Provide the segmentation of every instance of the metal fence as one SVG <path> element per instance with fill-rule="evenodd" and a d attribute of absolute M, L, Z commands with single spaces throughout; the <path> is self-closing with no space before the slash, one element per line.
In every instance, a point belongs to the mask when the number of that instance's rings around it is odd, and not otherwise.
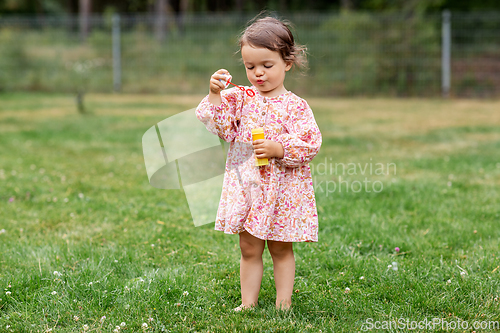
<path fill-rule="evenodd" d="M 110 92 L 116 90 L 128 93 L 148 92 L 155 93 L 207 93 L 209 76 L 219 68 L 229 69 L 236 83 L 247 84 L 244 68 L 239 60 L 237 37 L 252 16 L 225 13 L 216 15 L 187 15 L 180 17 L 157 17 L 149 15 L 114 15 L 92 16 L 87 22 L 78 17 L 0 17 L 0 91 L 26 90 L 64 92 Z M 411 16 L 351 12 L 347 13 L 315 13 L 282 15 L 293 23 L 296 40 L 308 47 L 309 71 L 295 71 L 286 77 L 286 87 L 300 94 L 331 96 L 441 96 L 491 97 L 500 95 L 500 13 L 444 13 L 439 15 Z"/>

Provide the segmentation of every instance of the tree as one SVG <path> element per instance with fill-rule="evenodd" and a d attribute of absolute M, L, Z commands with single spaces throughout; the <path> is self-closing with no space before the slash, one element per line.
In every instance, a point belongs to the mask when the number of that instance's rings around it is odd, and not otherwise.
<path fill-rule="evenodd" d="M 354 5 L 353 0 L 341 0 L 341 8 L 348 11 L 354 9 Z"/>
<path fill-rule="evenodd" d="M 165 39 L 166 31 L 166 13 L 168 5 L 168 0 L 156 0 L 155 5 L 155 33 L 157 40 L 162 41 Z"/>
<path fill-rule="evenodd" d="M 79 11 L 80 37 L 83 43 L 87 38 L 89 33 L 90 27 L 89 22 L 89 18 L 91 10 L 91 0 L 79 0 Z"/>

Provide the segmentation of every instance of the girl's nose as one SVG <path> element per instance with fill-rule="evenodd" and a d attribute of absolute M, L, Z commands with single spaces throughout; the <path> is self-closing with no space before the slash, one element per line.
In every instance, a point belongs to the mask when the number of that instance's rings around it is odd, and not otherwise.
<path fill-rule="evenodd" d="M 263 74 L 263 70 L 261 69 L 257 69 L 256 72 L 256 76 L 262 76 Z"/>

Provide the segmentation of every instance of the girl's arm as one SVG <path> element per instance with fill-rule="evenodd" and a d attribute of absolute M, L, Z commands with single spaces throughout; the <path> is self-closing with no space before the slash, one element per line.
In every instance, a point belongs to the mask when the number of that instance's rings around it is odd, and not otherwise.
<path fill-rule="evenodd" d="M 285 125 L 287 129 L 288 133 L 279 135 L 276 140 L 283 146 L 283 158 L 276 158 L 276 161 L 287 167 L 298 167 L 307 164 L 315 157 L 319 150 L 322 142 L 322 136 L 316 122 L 312 111 L 306 101 L 301 99 L 296 105 L 290 105 L 295 108 L 290 108 L 290 117 Z"/>
<path fill-rule="evenodd" d="M 242 91 L 235 87 L 224 91 L 214 91 L 213 86 L 217 84 L 212 82 L 217 73 L 212 76 L 210 93 L 201 101 L 196 110 L 196 115 L 199 120 L 203 122 L 208 130 L 212 133 L 218 136 L 227 142 L 233 141 L 238 132 L 239 121 L 241 109 L 240 108 L 243 102 L 244 94 Z M 223 86 L 223 84 L 218 81 Z"/>

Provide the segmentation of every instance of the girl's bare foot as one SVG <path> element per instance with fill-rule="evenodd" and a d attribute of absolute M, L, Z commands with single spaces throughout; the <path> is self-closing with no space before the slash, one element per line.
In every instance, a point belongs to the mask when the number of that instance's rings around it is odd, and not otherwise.
<path fill-rule="evenodd" d="M 255 307 L 255 305 L 252 305 L 246 306 L 243 304 L 241 304 L 241 305 L 233 309 L 233 311 L 238 312 L 240 312 L 244 310 L 253 310 Z"/>
<path fill-rule="evenodd" d="M 289 311 L 291 308 L 291 304 L 286 304 L 282 302 L 281 306 L 277 304 L 276 307 L 277 310 L 285 311 Z"/>

